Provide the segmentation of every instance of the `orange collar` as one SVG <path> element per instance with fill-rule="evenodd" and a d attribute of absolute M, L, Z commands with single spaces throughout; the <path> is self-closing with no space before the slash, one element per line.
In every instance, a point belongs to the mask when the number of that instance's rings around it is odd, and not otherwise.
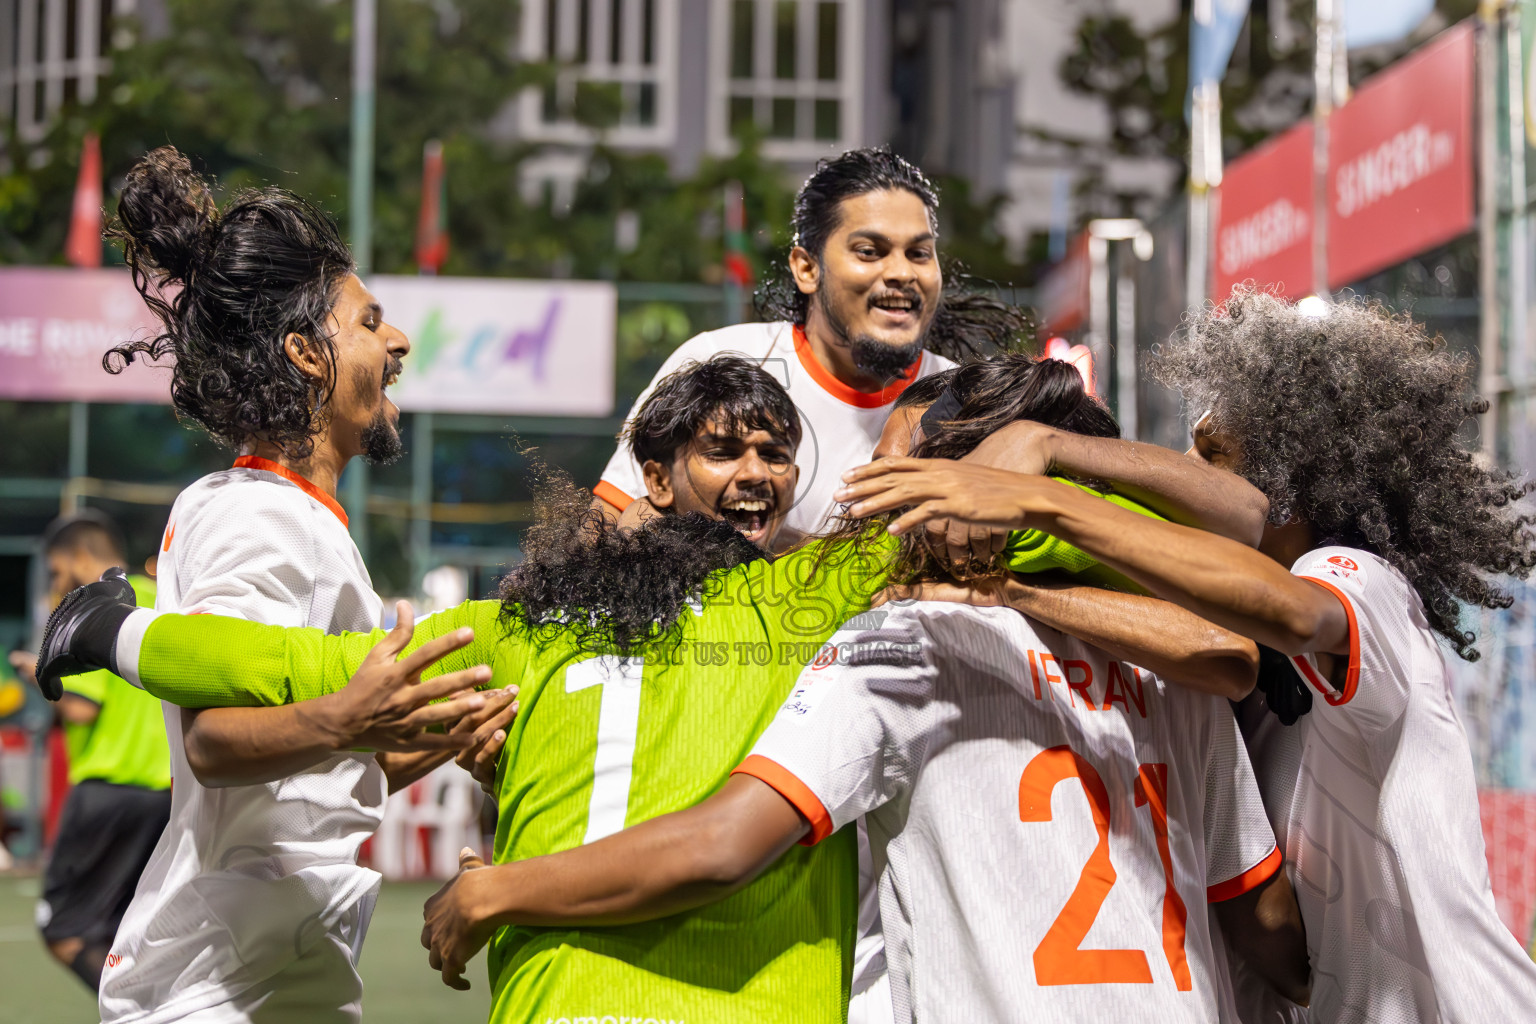
<path fill-rule="evenodd" d="M 806 371 L 828 394 L 846 404 L 861 408 L 877 408 L 890 404 L 915 380 L 922 364 L 921 355 L 894 381 L 878 392 L 868 393 L 858 391 L 838 379 L 817 359 L 801 324 L 794 324 L 793 331 L 795 352 Z"/>
<path fill-rule="evenodd" d="M 259 456 L 248 455 L 237 458 L 233 464 L 233 468 L 241 468 L 254 469 L 269 472 L 283 477 L 296 485 L 311 497 L 334 513 L 345 527 L 350 524 L 346 511 L 335 499 L 321 490 L 306 478 L 275 462 Z"/>

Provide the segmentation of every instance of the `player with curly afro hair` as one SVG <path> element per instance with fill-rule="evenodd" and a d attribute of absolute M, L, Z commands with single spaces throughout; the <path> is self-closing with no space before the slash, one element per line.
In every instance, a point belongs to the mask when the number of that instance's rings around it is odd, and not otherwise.
<path fill-rule="evenodd" d="M 944 518 L 991 528 L 1038 528 L 1077 546 L 1158 595 L 1274 650 L 1261 665 L 1259 685 L 1274 717 L 1254 703 L 1241 708 L 1250 755 L 1302 909 L 1312 973 L 1310 1020 L 1522 1020 L 1536 1001 L 1536 966 L 1498 918 L 1489 882 L 1473 762 L 1453 698 L 1442 640 L 1471 661 L 1476 638 L 1459 623 L 1462 608 L 1508 606 L 1498 576 L 1527 577 L 1536 559 L 1527 486 L 1464 448 L 1462 429 L 1488 405 L 1472 395 L 1468 362 L 1407 317 L 1362 300 L 1340 301 L 1314 317 L 1268 294 L 1242 289 L 1221 305 L 1200 311 L 1159 355 L 1157 373 L 1199 412 L 1191 454 L 1250 481 L 1270 504 L 1257 551 L 1228 537 L 1140 517 L 1040 476 L 942 460 L 890 459 L 844 476 L 853 483 L 835 495 L 855 516 L 897 512 L 893 533 Z M 1053 468 L 1049 447 L 1028 447 L 1043 428 L 1024 426 L 1013 444 L 1036 453 L 1035 472 Z M 1104 464 L 1100 476 L 1115 485 L 1138 463 L 1138 452 L 1126 446 L 1119 467 Z M 1254 995 L 1240 1016 L 1273 1014 L 1272 996 Z"/>
<path fill-rule="evenodd" d="M 1153 373 L 1203 415 L 1196 430 L 1195 447 L 1212 462 L 1227 463 L 1269 498 L 1269 523 L 1306 522 L 1319 542 L 1371 550 L 1404 574 L 1422 599 L 1429 622 L 1466 660 L 1476 660 L 1475 635 L 1460 626 L 1462 607 L 1507 608 L 1511 600 L 1488 575 L 1526 576 L 1536 561 L 1529 526 L 1535 518 L 1515 505 L 1531 487 L 1486 464 L 1459 441 L 1464 427 L 1488 408 L 1486 400 L 1470 396 L 1471 373 L 1466 356 L 1453 354 L 1409 317 L 1366 302 L 1334 302 L 1322 317 L 1303 315 L 1271 294 L 1249 290 L 1191 320 L 1183 334 L 1161 352 Z"/>

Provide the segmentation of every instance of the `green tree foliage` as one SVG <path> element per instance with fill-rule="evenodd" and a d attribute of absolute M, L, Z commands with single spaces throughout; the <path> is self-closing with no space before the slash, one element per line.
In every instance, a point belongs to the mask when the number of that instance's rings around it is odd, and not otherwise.
<path fill-rule="evenodd" d="M 753 262 L 762 267 L 783 252 L 792 195 L 779 168 L 763 160 L 750 142 L 731 159 L 708 160 L 688 180 L 676 181 L 663 158 L 595 147 L 568 209 L 541 195 L 524 201 L 518 170 L 537 148 L 498 137 L 489 127 L 522 87 L 547 81 L 550 67 L 518 64 L 511 56 L 518 9 L 504 0 L 380 0 L 373 265 L 380 272 L 411 272 L 424 141 L 443 139 L 448 175 L 449 274 L 594 277 L 660 281 L 718 281 L 721 256 L 720 208 L 726 180 L 743 182 Z M 351 5 L 310 0 L 168 0 L 170 32 L 146 39 L 131 20 L 116 27 L 124 39 L 93 103 L 68 106 L 39 145 L 24 145 L 11 134 L 0 163 L 0 262 L 60 263 L 83 136 L 90 130 L 101 134 L 110 211 L 125 172 L 145 151 L 168 142 L 178 146 L 227 193 L 242 187 L 278 184 L 307 196 L 347 223 L 351 90 Z M 617 119 L 616 96 L 579 89 L 574 114 L 601 136 Z M 639 245 L 628 253 L 615 251 L 615 220 L 622 210 L 639 215 Z"/>
<path fill-rule="evenodd" d="M 1078 25 L 1074 49 L 1062 60 L 1058 73 L 1069 90 L 1100 99 L 1110 118 L 1111 132 L 1105 140 L 1037 134 L 1076 153 L 1089 169 L 1079 188 L 1091 216 L 1147 214 L 1148 194 L 1110 187 L 1102 173 L 1110 156 L 1161 157 L 1187 169 L 1190 137 L 1184 114 L 1188 82 L 1190 4 L 1184 3 L 1177 18 L 1145 33 L 1125 14 L 1090 13 Z M 1315 5 L 1313 0 L 1289 0 L 1284 6 L 1253 0 L 1222 85 L 1222 130 L 1225 156 L 1229 161 L 1302 118 L 1312 109 Z M 1402 42 L 1350 53 L 1350 77 L 1355 84 L 1423 41 L 1417 33 Z M 1476 11 L 1476 0 L 1436 0 L 1437 17 L 1425 30 L 1461 20 Z"/>

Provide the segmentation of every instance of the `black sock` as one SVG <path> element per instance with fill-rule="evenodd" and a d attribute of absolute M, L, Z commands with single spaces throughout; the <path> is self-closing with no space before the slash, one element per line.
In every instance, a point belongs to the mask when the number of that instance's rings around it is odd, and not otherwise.
<path fill-rule="evenodd" d="M 99 992 L 102 974 L 106 958 L 109 952 L 108 947 L 86 944 L 68 966 L 87 986 L 93 992 Z"/>

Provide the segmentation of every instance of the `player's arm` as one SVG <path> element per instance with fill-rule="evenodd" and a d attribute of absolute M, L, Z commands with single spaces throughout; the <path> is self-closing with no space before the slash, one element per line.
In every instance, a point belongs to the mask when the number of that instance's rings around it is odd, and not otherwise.
<path fill-rule="evenodd" d="M 51 699 L 59 699 L 62 677 L 93 669 L 108 669 L 159 698 L 182 707 L 280 706 L 339 692 L 386 634 L 382 631 L 328 635 L 317 629 L 274 626 L 217 615 L 186 616 L 136 608 L 132 591 L 120 574 L 72 591 L 51 615 L 38 661 L 38 684 Z M 500 606 L 493 602 L 467 602 L 417 623 L 404 654 L 427 650 L 427 678 L 491 662 L 501 640 L 496 621 Z"/>
<path fill-rule="evenodd" d="M 890 526 L 892 533 L 903 533 L 933 519 L 945 518 L 997 528 L 1039 529 L 1067 541 L 1162 598 L 1174 602 L 1201 617 L 1289 655 L 1311 652 L 1349 654 L 1349 627 L 1343 603 L 1321 587 L 1292 575 L 1286 567 L 1246 545 L 1202 530 L 1141 516 L 1050 479 L 943 460 L 892 458 L 850 471 L 835 499 L 851 503 L 850 514 L 861 517 L 908 508 Z"/>
<path fill-rule="evenodd" d="M 1277 992 L 1293 1002 L 1305 1006 L 1310 1001 L 1310 969 L 1303 919 L 1286 871 L 1278 870 L 1265 883 L 1236 897 L 1213 904 L 1223 932 L 1233 949 Z"/>
<path fill-rule="evenodd" d="M 1256 682 L 1259 658 L 1257 645 L 1245 637 L 1211 623 L 1168 601 L 1078 583 L 1052 573 L 1019 578 L 990 579 L 968 584 L 933 583 L 889 589 L 882 600 L 938 600 L 979 605 L 1005 605 L 1180 686 L 1234 700 L 1245 698 Z"/>
<path fill-rule="evenodd" d="M 1148 443 L 1073 434 L 1031 421 L 1018 421 L 1004 426 L 982 442 L 964 461 L 1028 474 L 1061 475 L 1105 481 L 1118 493 L 1133 499 L 1173 522 L 1210 531 L 1251 546 L 1258 545 L 1269 509 L 1264 494 L 1240 477 L 1183 453 Z"/>
<path fill-rule="evenodd" d="M 465 716 L 482 712 L 490 702 L 498 711 L 516 695 L 468 693 L 491 677 L 489 667 L 477 666 L 421 680 L 436 650 L 429 645 L 399 659 L 414 633 L 408 607 L 402 601 L 400 623 L 369 652 L 348 685 L 336 693 L 280 707 L 182 709 L 183 739 L 189 765 L 201 783 L 211 787 L 265 783 L 307 769 L 337 752 L 359 748 L 434 756 L 440 764 L 472 741 L 472 734 L 426 732 L 431 727 L 457 722 Z M 443 647 L 469 639 L 457 634 Z"/>
<path fill-rule="evenodd" d="M 426 903 L 422 945 L 431 951 L 430 962 L 454 988 L 468 988 L 461 978 L 466 963 L 498 928 L 509 925 L 562 927 L 620 925 L 664 917 L 723 899 L 751 882 L 809 831 L 809 823 L 781 793 L 754 777 L 738 773 L 710 798 L 693 807 L 661 816 L 589 844 L 555 854 L 488 867 L 470 865 Z"/>

